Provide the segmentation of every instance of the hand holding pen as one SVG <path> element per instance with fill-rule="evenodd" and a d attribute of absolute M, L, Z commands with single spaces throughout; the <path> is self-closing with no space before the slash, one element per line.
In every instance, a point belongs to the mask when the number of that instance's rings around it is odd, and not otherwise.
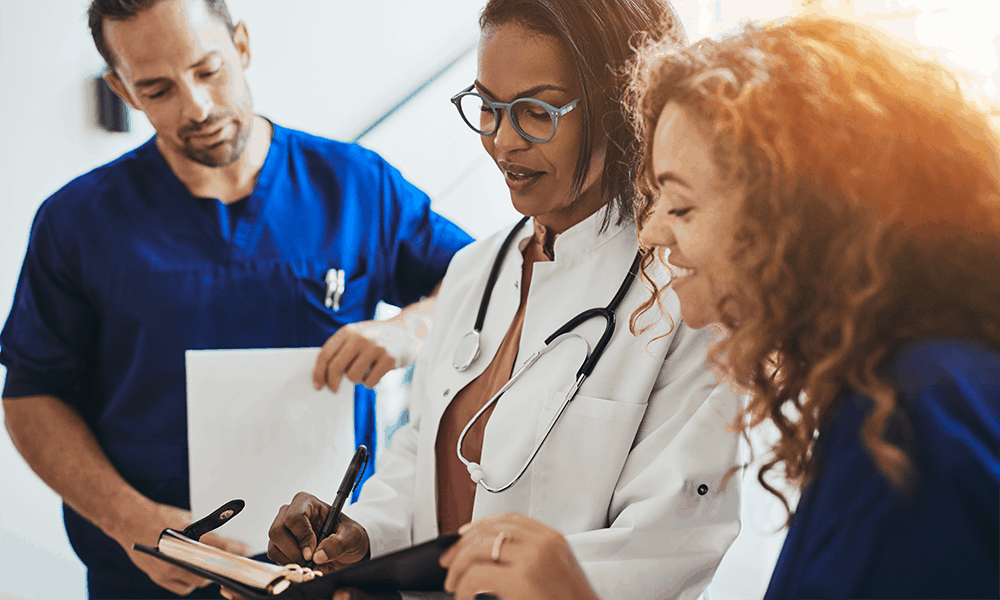
<path fill-rule="evenodd" d="M 369 554 L 369 538 L 364 528 L 341 512 L 349 496 L 360 480 L 367 462 L 367 449 L 361 445 L 355 454 L 330 507 L 316 497 L 304 492 L 297 493 L 291 503 L 281 507 L 269 530 L 268 558 L 280 564 L 297 563 L 326 572 L 359 561 Z"/>

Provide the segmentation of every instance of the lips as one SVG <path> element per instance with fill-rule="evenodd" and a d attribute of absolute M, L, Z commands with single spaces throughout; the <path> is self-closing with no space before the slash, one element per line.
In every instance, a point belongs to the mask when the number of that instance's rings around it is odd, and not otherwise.
<path fill-rule="evenodd" d="M 222 137 L 227 130 L 229 124 L 223 124 L 221 126 L 203 131 L 194 132 L 189 135 L 188 139 L 192 141 L 204 143 L 207 142 L 211 142 Z"/>
<path fill-rule="evenodd" d="M 235 122 L 233 118 L 224 114 L 219 114 L 211 116 L 204 121 L 198 124 L 190 124 L 180 129 L 178 132 L 180 139 L 202 143 L 218 139 L 230 133 L 229 127 Z"/>
<path fill-rule="evenodd" d="M 668 261 L 668 265 L 671 272 L 673 281 L 694 275 L 697 271 L 693 268 L 680 265 Z"/>
<path fill-rule="evenodd" d="M 536 183 L 546 173 L 543 171 L 538 171 L 525 166 L 500 160 L 497 163 L 503 174 L 508 187 L 515 191 L 525 191 Z"/>
<path fill-rule="evenodd" d="M 224 125 L 215 129 L 209 131 L 201 132 L 196 132 L 192 133 L 189 137 L 194 138 L 208 138 L 213 137 L 219 133 L 224 129 Z"/>

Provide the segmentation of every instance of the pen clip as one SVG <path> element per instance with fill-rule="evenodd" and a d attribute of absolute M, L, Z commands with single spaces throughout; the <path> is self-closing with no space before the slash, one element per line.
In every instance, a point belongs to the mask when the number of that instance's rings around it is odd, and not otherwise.
<path fill-rule="evenodd" d="M 222 525 L 241 511 L 245 506 L 244 500 L 240 499 L 236 499 L 228 502 L 214 511 L 209 515 L 191 524 L 183 530 L 182 534 L 191 539 L 197 541 L 206 533 L 210 532 Z"/>
<path fill-rule="evenodd" d="M 327 308 L 331 308 L 335 311 L 339 311 L 340 307 L 340 298 L 345 290 L 345 272 L 341 269 L 329 269 L 325 275 L 326 291 L 324 303 Z"/>
<path fill-rule="evenodd" d="M 355 480 L 350 492 L 353 493 L 357 488 L 360 483 L 363 479 L 364 474 L 366 470 L 368 459 L 366 450 L 364 460 L 361 465 L 361 469 Z"/>

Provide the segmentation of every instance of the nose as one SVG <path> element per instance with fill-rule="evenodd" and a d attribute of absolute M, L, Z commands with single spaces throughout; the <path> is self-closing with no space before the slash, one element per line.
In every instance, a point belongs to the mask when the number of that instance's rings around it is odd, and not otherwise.
<path fill-rule="evenodd" d="M 198 123 L 205 121 L 211 113 L 213 107 L 213 103 L 210 92 L 203 86 L 198 85 L 192 82 L 185 87 L 183 97 L 183 116 L 187 121 Z"/>
<path fill-rule="evenodd" d="M 661 206 L 655 206 L 646 219 L 639 232 L 639 239 L 642 244 L 648 247 L 659 247 L 673 250 L 676 244 L 676 238 L 669 218 L 666 214 L 666 209 Z"/>
<path fill-rule="evenodd" d="M 527 148 L 531 142 L 526 139 L 515 130 L 506 110 L 500 113 L 500 121 L 495 132 L 493 133 L 494 145 L 500 150 L 506 152 Z"/>

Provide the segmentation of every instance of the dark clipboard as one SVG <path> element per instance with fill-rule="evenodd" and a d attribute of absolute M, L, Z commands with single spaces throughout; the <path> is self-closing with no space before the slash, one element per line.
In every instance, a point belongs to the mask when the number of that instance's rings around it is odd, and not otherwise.
<path fill-rule="evenodd" d="M 417 591 L 442 591 L 446 572 L 438 563 L 439 558 L 460 537 L 456 534 L 447 534 L 417 545 L 343 568 L 310 581 L 295 583 L 279 594 L 271 595 L 260 589 L 249 587 L 224 576 L 210 572 L 161 553 L 158 549 L 136 544 L 133 548 L 214 582 L 252 600 L 286 599 L 291 600 L 317 600 L 331 597 L 337 589 L 352 587 L 368 592 Z"/>

